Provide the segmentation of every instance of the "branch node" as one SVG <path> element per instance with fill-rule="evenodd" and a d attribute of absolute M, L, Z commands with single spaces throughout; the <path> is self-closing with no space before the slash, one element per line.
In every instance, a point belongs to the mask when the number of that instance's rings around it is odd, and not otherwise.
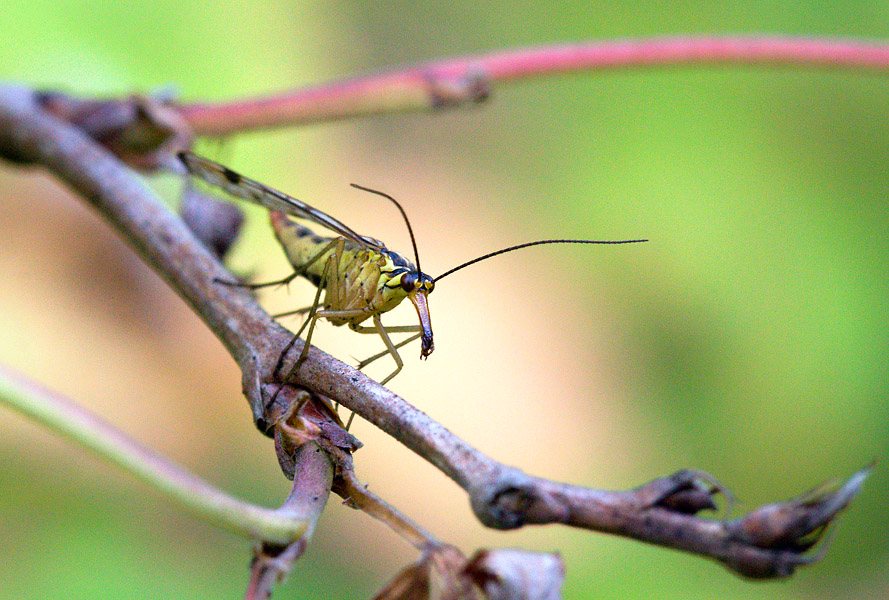
<path fill-rule="evenodd" d="M 35 98 L 40 106 L 57 117 L 70 123 L 104 146 L 132 167 L 142 170 L 152 170 L 166 166 L 171 151 L 191 146 L 194 135 L 192 130 L 178 110 L 174 108 L 164 99 L 133 95 L 127 98 L 118 98 L 99 100 L 83 100 L 55 91 L 36 92 Z"/>
<path fill-rule="evenodd" d="M 504 530 L 520 528 L 525 525 L 557 522 L 568 523 L 570 515 L 570 507 L 559 494 L 547 489 L 546 485 L 540 486 L 541 480 L 529 476 L 517 469 L 504 467 L 504 471 L 492 481 L 486 484 L 482 490 L 471 493 L 472 508 L 477 517 L 485 525 L 492 528 Z"/>
<path fill-rule="evenodd" d="M 492 89 L 492 80 L 481 68 L 472 68 L 456 76 L 451 76 L 433 73 L 429 73 L 425 76 L 432 109 L 441 110 L 460 107 L 465 104 L 479 104 L 485 102 L 491 97 Z"/>
<path fill-rule="evenodd" d="M 716 510 L 715 496 L 720 493 L 727 499 L 726 513 L 735 500 L 729 489 L 721 484 L 712 476 L 702 471 L 689 469 L 684 469 L 665 477 L 660 478 L 641 486 L 634 491 L 638 498 L 643 508 L 659 507 L 682 514 L 693 515 L 703 510 Z"/>

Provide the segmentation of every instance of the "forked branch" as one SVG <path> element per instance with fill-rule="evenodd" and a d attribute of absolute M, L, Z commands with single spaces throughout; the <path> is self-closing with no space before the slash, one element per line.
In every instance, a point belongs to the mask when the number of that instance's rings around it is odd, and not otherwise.
<path fill-rule="evenodd" d="M 699 518 L 696 513 L 715 506 L 714 498 L 721 490 L 706 475 L 683 471 L 628 492 L 610 492 L 568 485 L 530 476 L 487 457 L 401 398 L 349 366 L 312 347 L 292 383 L 334 400 L 382 429 L 441 470 L 468 492 L 475 514 L 489 527 L 512 528 L 530 524 L 557 523 L 620 535 L 713 558 L 741 574 L 754 577 L 779 577 L 789 575 L 795 567 L 815 559 L 805 555 L 824 528 L 858 492 L 867 472 L 859 472 L 837 489 L 760 509 L 737 521 L 715 521 Z M 141 179 L 101 146 L 78 129 L 43 110 L 29 90 L 17 88 L 0 88 L 0 156 L 47 168 L 100 211 L 160 275 L 166 279 L 212 329 L 242 368 L 244 389 L 258 426 L 268 432 L 263 405 L 279 387 L 272 369 L 290 336 L 243 290 L 213 283 L 227 276 L 226 271 L 174 214 L 168 211 Z M 274 411 L 288 411 L 282 394 Z M 303 350 L 300 340 L 292 347 L 295 354 Z"/>

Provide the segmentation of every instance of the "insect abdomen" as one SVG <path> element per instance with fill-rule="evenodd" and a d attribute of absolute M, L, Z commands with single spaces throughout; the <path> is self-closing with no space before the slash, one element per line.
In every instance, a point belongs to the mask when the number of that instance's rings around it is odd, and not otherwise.
<path fill-rule="evenodd" d="M 321 257 L 316 257 L 333 239 L 317 235 L 308 228 L 292 220 L 282 213 L 272 211 L 269 216 L 273 230 L 291 265 L 316 286 L 320 285 L 325 263 L 331 249 Z M 311 259 L 316 259 L 305 268 L 304 267 Z"/>

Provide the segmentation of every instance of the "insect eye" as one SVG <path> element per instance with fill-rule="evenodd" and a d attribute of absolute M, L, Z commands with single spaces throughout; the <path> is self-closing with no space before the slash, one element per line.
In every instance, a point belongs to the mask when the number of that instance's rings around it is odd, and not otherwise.
<path fill-rule="evenodd" d="M 409 293 L 415 290 L 417 286 L 418 277 L 416 273 L 412 272 L 408 272 L 403 275 L 401 279 L 401 286 L 404 291 Z"/>

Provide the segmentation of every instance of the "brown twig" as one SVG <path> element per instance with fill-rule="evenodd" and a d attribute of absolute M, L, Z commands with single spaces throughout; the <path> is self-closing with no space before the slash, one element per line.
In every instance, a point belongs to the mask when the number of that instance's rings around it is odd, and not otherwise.
<path fill-rule="evenodd" d="M 610 492 L 568 485 L 533 477 L 490 459 L 390 391 L 350 367 L 312 347 L 293 382 L 335 400 L 377 426 L 440 469 L 467 491 L 476 514 L 488 527 L 513 528 L 527 524 L 558 523 L 621 535 L 714 558 L 739 573 L 759 577 L 787 576 L 795 566 L 814 560 L 802 555 L 811 545 L 803 542 L 838 514 L 859 489 L 867 472 L 854 475 L 844 487 L 813 502 L 789 502 L 766 511 L 757 511 L 737 522 L 715 522 L 699 518 L 695 513 L 713 503 L 710 497 L 719 491 L 694 473 L 683 472 L 629 492 Z M 134 173 L 77 129 L 40 109 L 27 89 L 0 89 L 0 155 L 45 166 L 98 208 L 131 244 L 182 296 L 218 336 L 241 367 L 244 388 L 258 425 L 265 430 L 264 400 L 279 388 L 272 369 L 289 336 L 243 289 L 213 284 L 214 279 L 226 277 L 226 272 L 175 215 L 170 214 Z M 292 349 L 297 355 L 303 346 L 299 340 Z"/>
<path fill-rule="evenodd" d="M 435 537 L 371 491 L 359 481 L 353 470 L 349 469 L 341 472 L 334 481 L 333 491 L 343 498 L 346 505 L 359 509 L 387 525 L 392 530 L 419 550 L 423 550 L 441 544 Z"/>
<path fill-rule="evenodd" d="M 305 551 L 329 496 L 334 470 L 334 465 L 326 453 L 313 443 L 305 443 L 293 455 L 296 476 L 289 496 L 277 511 L 282 517 L 306 523 L 306 530 L 297 540 L 288 544 L 262 543 L 256 548 L 249 581 L 245 595 L 246 600 L 264 599 L 269 597 L 273 586 L 281 581 L 290 571 L 294 563 Z"/>
<path fill-rule="evenodd" d="M 442 545 L 435 537 L 371 491 L 359 481 L 354 471 L 352 453 L 361 447 L 361 443 L 349 433 L 328 400 L 292 386 L 285 386 L 278 396 L 287 407 L 277 402 L 272 406 L 268 416 L 272 423 L 277 455 L 283 471 L 287 477 L 295 477 L 298 468 L 293 457 L 295 450 L 308 442 L 316 444 L 324 451 L 335 466 L 335 476 L 330 490 L 343 498 L 345 505 L 360 510 L 383 523 L 419 550 L 423 551 Z"/>
<path fill-rule="evenodd" d="M 607 69 L 698 64 L 730 64 L 789 65 L 888 70 L 889 66 L 889 45 L 849 38 L 833 40 L 769 36 L 727 37 L 671 37 L 617 41 L 599 41 L 518 49 L 424 64 L 318 86 L 286 91 L 263 98 L 213 104 L 178 104 L 177 108 L 198 136 L 221 136 L 253 129 L 302 124 L 391 113 L 435 110 L 482 102 L 490 96 L 494 84 L 536 77 Z"/>

